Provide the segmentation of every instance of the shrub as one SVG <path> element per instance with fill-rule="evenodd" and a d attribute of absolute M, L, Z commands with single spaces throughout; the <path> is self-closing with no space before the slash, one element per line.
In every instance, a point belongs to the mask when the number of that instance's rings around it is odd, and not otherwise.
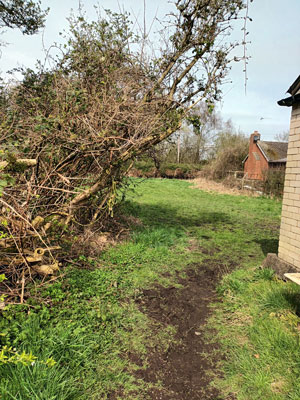
<path fill-rule="evenodd" d="M 270 169 L 264 172 L 263 189 L 264 193 L 269 194 L 271 194 L 277 196 L 282 196 L 283 194 L 284 185 L 285 173 L 285 168 L 279 168 L 277 169 Z"/>
<path fill-rule="evenodd" d="M 193 164 L 171 163 L 161 163 L 158 170 L 154 165 L 152 161 L 136 161 L 134 166 L 130 172 L 130 176 L 141 177 L 157 177 L 168 178 L 187 179 L 191 179 L 196 177 L 202 168 L 201 164 Z"/>
<path fill-rule="evenodd" d="M 222 179 L 226 177 L 229 171 L 242 170 L 242 161 L 246 156 L 248 152 L 248 143 L 247 139 L 242 136 L 238 140 L 234 141 L 235 140 L 230 141 L 220 148 L 216 154 L 215 157 L 203 170 L 204 175 L 212 179 Z M 232 134 L 228 136 L 232 138 Z"/>

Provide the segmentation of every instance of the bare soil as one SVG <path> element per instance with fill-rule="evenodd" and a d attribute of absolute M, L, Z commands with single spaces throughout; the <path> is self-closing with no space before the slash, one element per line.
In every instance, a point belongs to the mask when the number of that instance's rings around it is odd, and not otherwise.
<path fill-rule="evenodd" d="M 216 351 L 219 345 L 212 340 L 208 340 L 207 336 L 213 337 L 213 332 L 207 332 L 206 322 L 211 313 L 210 305 L 218 300 L 216 292 L 216 284 L 224 272 L 222 268 L 222 262 L 217 262 L 208 258 L 200 264 L 191 266 L 185 279 L 179 279 L 179 283 L 184 286 L 180 288 L 171 287 L 167 288 L 159 286 L 151 290 L 145 290 L 142 297 L 139 301 L 141 309 L 149 315 L 155 322 L 159 326 L 173 325 L 177 331 L 174 342 L 165 353 L 154 349 L 148 356 L 149 367 L 145 370 L 139 370 L 138 376 L 147 382 L 155 384 L 160 383 L 162 387 L 151 389 L 148 394 L 150 399 L 157 400 L 225 400 L 211 384 L 214 374 L 220 375 L 217 369 L 217 363 L 220 359 L 220 353 Z M 234 268 L 233 264 L 230 268 Z"/>

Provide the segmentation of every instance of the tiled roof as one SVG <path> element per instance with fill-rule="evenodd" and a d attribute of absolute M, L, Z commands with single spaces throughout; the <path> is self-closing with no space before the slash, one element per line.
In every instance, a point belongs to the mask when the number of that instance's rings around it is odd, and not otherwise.
<path fill-rule="evenodd" d="M 278 142 L 262 141 L 258 141 L 257 143 L 265 155 L 267 159 L 267 161 L 272 162 L 282 162 L 286 161 L 287 155 L 288 146 L 288 142 Z"/>

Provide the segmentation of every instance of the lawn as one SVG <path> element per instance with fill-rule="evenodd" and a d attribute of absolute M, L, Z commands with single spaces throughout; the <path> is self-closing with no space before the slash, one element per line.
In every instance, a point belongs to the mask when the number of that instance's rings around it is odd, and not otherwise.
<path fill-rule="evenodd" d="M 260 270 L 260 265 L 267 253 L 277 251 L 281 204 L 278 200 L 260 197 L 256 198 L 209 193 L 193 188 L 191 183 L 184 181 L 151 179 L 144 181 L 134 179 L 134 191 L 128 192 L 127 199 L 119 212 L 132 220 L 130 237 L 105 251 L 98 258 L 83 256 L 76 260 L 82 267 L 70 265 L 65 268 L 65 276 L 42 290 L 43 302 L 33 293 L 26 306 L 8 306 L 0 320 L 1 343 L 31 354 L 36 357 L 29 366 L 5 364 L 1 366 L 0 398 L 24 400 L 115 399 L 148 399 L 150 386 L 159 388 L 162 382 L 145 381 L 139 371 L 149 368 L 149 355 L 154 351 L 167 352 L 176 338 L 176 326 L 169 324 L 159 326 L 139 305 L 145 291 L 158 287 L 172 287 L 180 289 L 188 271 L 211 261 L 219 266 L 224 275 L 218 286 L 219 301 L 215 302 L 207 327 L 203 331 L 211 332 L 207 340 L 217 341 L 222 345 L 216 350 L 220 373 L 214 377 L 214 383 L 223 397 L 232 392 L 237 400 L 272 399 L 300 399 L 299 374 L 300 370 L 299 331 L 300 320 L 297 315 L 300 302 L 298 286 L 278 281 L 269 270 Z"/>

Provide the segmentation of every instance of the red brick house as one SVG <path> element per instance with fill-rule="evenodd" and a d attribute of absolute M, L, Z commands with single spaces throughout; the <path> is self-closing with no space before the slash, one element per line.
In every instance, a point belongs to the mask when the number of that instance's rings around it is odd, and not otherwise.
<path fill-rule="evenodd" d="M 282 142 L 260 141 L 260 135 L 256 130 L 250 137 L 249 149 L 249 153 L 243 162 L 244 164 L 244 175 L 247 179 L 260 180 L 264 180 L 264 175 L 268 169 L 278 169 L 285 168 L 287 159 L 288 142 Z"/>

